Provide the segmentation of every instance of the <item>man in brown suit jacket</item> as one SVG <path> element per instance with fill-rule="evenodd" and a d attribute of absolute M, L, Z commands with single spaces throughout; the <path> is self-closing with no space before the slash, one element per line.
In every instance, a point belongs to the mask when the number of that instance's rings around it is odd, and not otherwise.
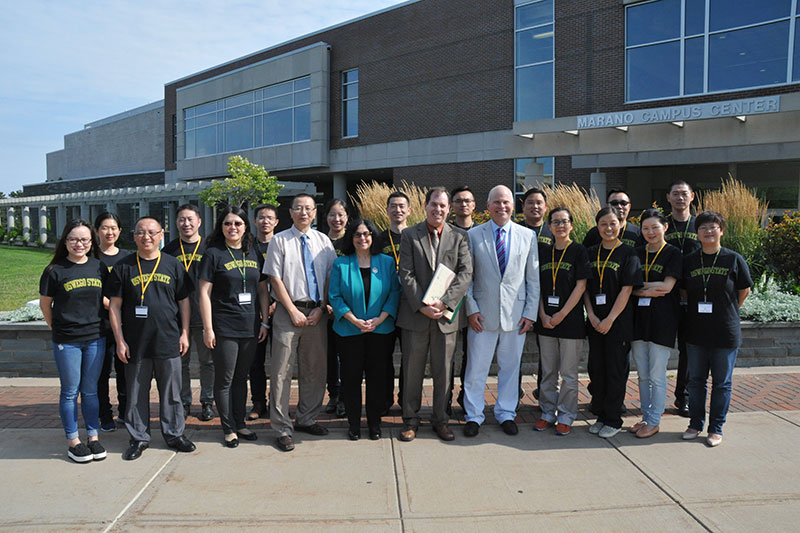
<path fill-rule="evenodd" d="M 430 366 L 434 384 L 432 424 L 438 436 L 447 441 L 455 439 L 453 433 L 447 426 L 448 418 L 446 408 L 452 361 L 458 330 L 464 325 L 463 310 L 459 310 L 452 322 L 442 316 L 445 310 L 457 309 L 471 281 L 472 266 L 466 233 L 447 224 L 446 219 L 449 212 L 449 192 L 441 187 L 434 187 L 428 191 L 426 198 L 426 220 L 404 231 L 400 249 L 399 272 L 403 293 L 396 323 L 402 331 L 403 370 L 404 374 L 403 407 L 404 428 L 398 439 L 405 441 L 413 440 L 418 429 L 425 366 L 430 351 Z M 457 274 L 442 299 L 427 305 L 421 302 L 438 264 L 443 264 Z"/>

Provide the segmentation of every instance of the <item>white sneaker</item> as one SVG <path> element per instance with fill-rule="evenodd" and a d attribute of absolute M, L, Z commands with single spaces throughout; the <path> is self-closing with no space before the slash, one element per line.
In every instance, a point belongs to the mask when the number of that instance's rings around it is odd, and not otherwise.
<path fill-rule="evenodd" d="M 691 440 L 697 438 L 699 435 L 700 431 L 692 428 L 687 428 L 683 434 L 682 437 L 683 440 Z"/>
<path fill-rule="evenodd" d="M 706 440 L 707 444 L 711 447 L 715 447 L 721 444 L 722 440 L 722 435 L 720 434 L 713 433 L 709 433 Z"/>
<path fill-rule="evenodd" d="M 607 439 L 616 436 L 621 430 L 621 428 L 615 428 L 611 426 L 605 425 L 600 430 L 598 434 L 599 437 Z"/>
<path fill-rule="evenodd" d="M 603 429 L 604 425 L 602 422 L 597 421 L 589 427 L 589 433 L 592 434 L 599 434 L 602 429 Z"/>

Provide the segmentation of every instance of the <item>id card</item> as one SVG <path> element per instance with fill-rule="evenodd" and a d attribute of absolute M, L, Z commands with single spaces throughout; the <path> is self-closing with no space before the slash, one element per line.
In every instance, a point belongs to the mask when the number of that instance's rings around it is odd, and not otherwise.
<path fill-rule="evenodd" d="M 248 292 L 238 293 L 238 303 L 241 305 L 246 305 L 251 303 L 252 301 L 252 297 L 251 293 Z"/>
<path fill-rule="evenodd" d="M 640 297 L 638 301 L 638 306 L 641 307 L 649 307 L 651 303 L 651 298 L 649 297 Z"/>
<path fill-rule="evenodd" d="M 548 296 L 547 298 L 547 302 L 548 306 L 557 307 L 559 306 L 560 302 L 560 297 L 558 296 Z"/>
<path fill-rule="evenodd" d="M 606 305 L 607 300 L 606 298 L 606 294 L 597 294 L 595 297 L 595 304 L 598 305 Z"/>
<path fill-rule="evenodd" d="M 713 312 L 713 303 L 711 302 L 698 302 L 698 313 L 703 314 L 709 314 Z"/>
<path fill-rule="evenodd" d="M 138 318 L 146 319 L 148 316 L 148 306 L 139 305 L 141 306 L 135 306 L 135 317 Z"/>

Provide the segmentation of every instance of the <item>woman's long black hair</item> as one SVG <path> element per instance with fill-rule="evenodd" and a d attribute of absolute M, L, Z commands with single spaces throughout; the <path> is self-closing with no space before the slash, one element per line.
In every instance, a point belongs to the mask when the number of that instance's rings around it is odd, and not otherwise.
<path fill-rule="evenodd" d="M 90 222 L 83 219 L 74 219 L 67 223 L 56 245 L 53 257 L 45 271 L 49 271 L 55 263 L 59 262 L 67 258 L 69 253 L 66 246 L 66 239 L 70 232 L 77 227 L 84 226 L 89 230 L 91 237 L 91 247 L 87 255 L 91 257 L 98 258 L 99 240 Z"/>
<path fill-rule="evenodd" d="M 207 242 L 208 246 L 225 246 L 226 242 L 223 232 L 223 221 L 228 214 L 234 214 L 243 220 L 245 229 L 242 240 L 242 250 L 244 255 L 248 254 L 250 249 L 254 247 L 255 239 L 251 231 L 249 218 L 247 212 L 243 209 L 237 206 L 227 205 L 219 214 L 215 226 Z"/>

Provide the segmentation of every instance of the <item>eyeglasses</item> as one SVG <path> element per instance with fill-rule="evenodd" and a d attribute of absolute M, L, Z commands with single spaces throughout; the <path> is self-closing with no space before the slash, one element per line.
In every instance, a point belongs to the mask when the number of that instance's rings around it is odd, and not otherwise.
<path fill-rule="evenodd" d="M 474 203 L 474 199 L 457 199 L 452 202 L 455 204 L 469 204 Z"/>
<path fill-rule="evenodd" d="M 614 200 L 607 202 L 612 206 L 617 207 L 622 206 L 626 206 L 630 205 L 631 202 L 624 200 Z"/>
<path fill-rule="evenodd" d="M 85 246 L 91 243 L 91 239 L 87 238 L 67 238 L 66 241 L 68 244 L 73 245 L 79 243 Z"/>
<path fill-rule="evenodd" d="M 149 238 L 154 238 L 158 236 L 161 232 L 161 230 L 157 231 L 138 231 L 134 232 L 134 237 L 139 238 L 143 238 L 147 236 L 151 237 Z"/>
<path fill-rule="evenodd" d="M 269 222 L 274 222 L 277 220 L 276 217 L 272 216 L 259 216 L 256 220 L 260 222 L 266 221 Z"/>
<path fill-rule="evenodd" d="M 366 232 L 357 232 L 353 234 L 354 238 L 366 238 L 371 237 L 372 233 L 368 231 Z"/>
<path fill-rule="evenodd" d="M 704 225 L 699 227 L 697 231 L 704 232 L 714 232 L 720 230 L 720 226 L 715 224 L 713 225 Z"/>
<path fill-rule="evenodd" d="M 297 213 L 305 212 L 310 213 L 316 210 L 315 206 L 308 207 L 310 206 L 297 206 L 290 209 L 294 212 Z"/>
<path fill-rule="evenodd" d="M 224 221 L 222 225 L 228 227 L 233 226 L 240 227 L 244 225 L 244 221 Z"/>
<path fill-rule="evenodd" d="M 552 220 L 549 224 L 549 225 L 554 227 L 567 226 L 571 223 L 569 220 Z"/>

